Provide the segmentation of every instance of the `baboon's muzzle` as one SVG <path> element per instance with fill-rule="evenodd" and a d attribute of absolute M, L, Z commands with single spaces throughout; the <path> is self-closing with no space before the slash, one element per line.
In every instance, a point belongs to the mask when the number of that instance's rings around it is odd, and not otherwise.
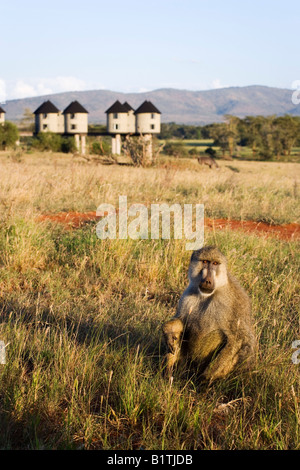
<path fill-rule="evenodd" d="M 205 293 L 209 293 L 213 292 L 214 288 L 214 282 L 212 277 L 206 277 L 205 279 L 200 282 L 199 286 L 202 292 Z"/>

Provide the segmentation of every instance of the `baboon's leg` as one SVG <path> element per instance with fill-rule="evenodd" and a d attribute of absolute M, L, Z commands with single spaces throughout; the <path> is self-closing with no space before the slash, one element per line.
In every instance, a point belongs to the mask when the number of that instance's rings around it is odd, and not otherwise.
<path fill-rule="evenodd" d="M 209 365 L 207 369 L 203 375 L 205 379 L 211 382 L 215 380 L 226 376 L 233 370 L 237 363 L 239 359 L 239 355 L 242 345 L 242 341 L 237 341 L 233 340 L 227 342 L 214 361 Z"/>

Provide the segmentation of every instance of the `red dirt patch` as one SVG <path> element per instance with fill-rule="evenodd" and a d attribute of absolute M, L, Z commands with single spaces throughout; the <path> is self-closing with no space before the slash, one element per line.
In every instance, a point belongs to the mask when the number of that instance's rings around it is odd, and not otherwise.
<path fill-rule="evenodd" d="M 70 229 L 74 228 L 78 228 L 84 225 L 88 222 L 96 220 L 101 217 L 96 216 L 96 212 L 94 211 L 84 213 L 76 212 L 61 212 L 54 214 L 44 214 L 38 217 L 38 221 L 45 221 L 49 220 L 55 223 L 59 223 L 65 225 L 66 228 Z"/>
<path fill-rule="evenodd" d="M 295 223 L 280 225 L 272 225 L 264 222 L 231 220 L 225 219 L 213 219 L 205 218 L 205 227 L 212 229 L 220 229 L 241 230 L 250 233 L 254 232 L 258 235 L 264 235 L 270 237 L 275 237 L 285 240 L 296 240 L 300 238 L 300 225 Z M 91 211 L 86 213 L 74 212 L 62 212 L 54 214 L 46 214 L 39 216 L 38 221 L 45 221 L 49 220 L 53 222 L 63 224 L 68 229 L 83 227 L 86 223 L 100 219 L 101 216 L 97 216 L 95 211 Z"/>
<path fill-rule="evenodd" d="M 295 240 L 300 238 L 300 225 L 296 223 L 287 224 L 281 225 L 272 225 L 264 222 L 248 221 L 242 221 L 223 219 L 205 219 L 205 226 L 212 229 L 223 229 L 228 228 L 232 230 L 242 230 L 246 232 L 254 232 L 258 235 L 264 235 L 270 237 L 276 237 L 285 240 Z"/>

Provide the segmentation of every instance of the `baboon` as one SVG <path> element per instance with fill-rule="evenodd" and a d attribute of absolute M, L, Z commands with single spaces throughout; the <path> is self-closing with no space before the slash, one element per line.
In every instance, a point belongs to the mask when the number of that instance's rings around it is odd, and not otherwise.
<path fill-rule="evenodd" d="M 166 370 L 171 376 L 174 366 L 178 363 L 189 361 L 196 366 L 202 378 L 210 382 L 226 376 L 238 366 L 248 367 L 254 358 L 256 343 L 251 317 L 251 307 L 250 300 L 246 292 L 240 285 L 233 275 L 228 272 L 226 258 L 216 247 L 207 246 L 193 252 L 191 258 L 188 272 L 189 284 L 180 298 L 175 317 L 163 324 L 163 332 L 168 349 L 166 360 Z"/>
<path fill-rule="evenodd" d="M 205 165 L 205 164 L 209 166 L 210 168 L 214 167 L 219 169 L 219 166 L 213 158 L 209 156 L 201 156 L 203 157 L 198 157 L 198 161 L 201 165 Z"/>

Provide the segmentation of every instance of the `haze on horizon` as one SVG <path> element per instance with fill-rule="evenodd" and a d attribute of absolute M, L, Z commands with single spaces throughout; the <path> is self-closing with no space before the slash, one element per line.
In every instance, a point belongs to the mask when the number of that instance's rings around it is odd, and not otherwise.
<path fill-rule="evenodd" d="M 296 33 L 300 28 L 300 4 L 295 0 L 263 0 L 226 1 L 218 0 L 151 0 L 142 3 L 136 0 L 107 2 L 103 1 L 53 0 L 47 4 L 32 0 L 25 2 L 18 0 L 7 2 L 0 0 L 1 33 L 0 101 L 71 91 L 102 89 L 124 92 L 140 92 L 163 88 L 201 90 L 234 86 L 261 85 L 290 89 L 299 78 L 299 48 Z"/>

